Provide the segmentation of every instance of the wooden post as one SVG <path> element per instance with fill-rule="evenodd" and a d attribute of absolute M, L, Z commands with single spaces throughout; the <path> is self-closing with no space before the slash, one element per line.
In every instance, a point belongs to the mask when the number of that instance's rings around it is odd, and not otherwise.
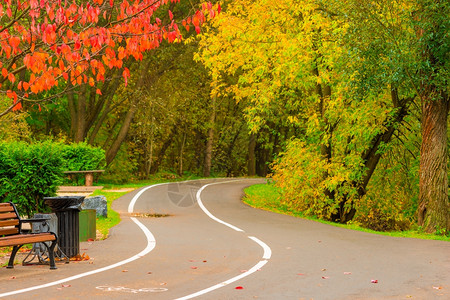
<path fill-rule="evenodd" d="M 92 186 L 93 184 L 93 173 L 89 172 L 90 173 L 86 173 L 85 178 L 85 186 Z"/>

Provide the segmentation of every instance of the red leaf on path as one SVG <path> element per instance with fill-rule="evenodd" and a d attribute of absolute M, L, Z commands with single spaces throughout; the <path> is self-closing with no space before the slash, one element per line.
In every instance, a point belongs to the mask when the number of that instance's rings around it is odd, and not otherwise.
<path fill-rule="evenodd" d="M 191 269 L 197 269 L 197 267 L 195 266 L 191 266 Z"/>
<path fill-rule="evenodd" d="M 71 285 L 62 285 L 62 287 L 67 288 L 67 287 L 71 287 Z"/>
<path fill-rule="evenodd" d="M 374 280 L 376 279 L 372 280 L 371 279 L 371 283 L 378 283 L 378 280 Z"/>
<path fill-rule="evenodd" d="M 296 274 L 298 275 L 303 276 L 306 274 L 300 273 Z"/>
<path fill-rule="evenodd" d="M 203 263 L 206 263 L 207 261 L 208 260 L 204 260 Z"/>
<path fill-rule="evenodd" d="M 322 276 L 322 279 L 329 279 L 329 277 L 327 276 Z"/>
<path fill-rule="evenodd" d="M 86 241 L 91 242 L 95 241 L 93 240 L 95 239 L 90 238 Z"/>
<path fill-rule="evenodd" d="M 10 279 L 17 279 L 15 278 L 17 277 L 14 276 L 10 277 Z"/>
<path fill-rule="evenodd" d="M 128 270 L 122 270 L 122 272 L 128 272 Z"/>
<path fill-rule="evenodd" d="M 237 287 L 234 288 L 236 289 L 240 289 L 238 290 L 243 289 L 245 289 L 241 286 L 237 286 Z"/>
<path fill-rule="evenodd" d="M 344 272 L 344 275 L 351 275 L 353 273 L 349 272 Z"/>

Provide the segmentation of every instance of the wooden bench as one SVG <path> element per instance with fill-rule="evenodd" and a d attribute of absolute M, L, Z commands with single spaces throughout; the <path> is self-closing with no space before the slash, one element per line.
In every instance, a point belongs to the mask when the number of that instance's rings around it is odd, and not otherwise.
<path fill-rule="evenodd" d="M 65 171 L 62 173 L 70 175 L 73 174 L 85 174 L 85 186 L 91 186 L 93 185 L 94 173 L 101 173 L 105 171 L 106 170 L 88 170 L 84 171 Z"/>
<path fill-rule="evenodd" d="M 42 243 L 44 244 L 48 251 L 48 255 L 50 264 L 50 269 L 56 269 L 54 252 L 57 241 L 57 236 L 54 232 L 34 233 L 25 233 L 22 229 L 22 223 L 42 222 L 47 220 L 45 219 L 21 219 L 15 206 L 11 201 L 7 203 L 0 203 L 0 247 L 6 247 L 13 246 L 13 248 L 7 268 L 14 268 L 14 259 L 19 249 L 25 244 Z M 49 247 L 46 242 L 52 242 Z"/>

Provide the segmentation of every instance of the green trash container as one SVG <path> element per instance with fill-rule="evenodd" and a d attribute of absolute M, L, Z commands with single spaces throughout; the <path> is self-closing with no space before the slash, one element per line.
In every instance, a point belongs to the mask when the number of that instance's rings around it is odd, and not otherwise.
<path fill-rule="evenodd" d="M 89 241 L 87 240 L 91 239 L 95 240 L 96 236 L 96 210 L 94 209 L 87 209 L 85 210 L 81 210 L 79 214 L 79 236 L 80 242 L 85 241 Z"/>

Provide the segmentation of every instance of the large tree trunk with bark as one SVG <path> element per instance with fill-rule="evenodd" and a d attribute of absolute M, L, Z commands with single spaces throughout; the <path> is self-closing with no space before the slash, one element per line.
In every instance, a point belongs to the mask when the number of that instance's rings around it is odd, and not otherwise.
<path fill-rule="evenodd" d="M 422 137 L 419 182 L 419 193 L 418 224 L 423 227 L 426 232 L 430 232 L 443 231 L 450 232 L 450 207 L 448 195 L 448 172 L 447 168 L 448 158 L 447 135 L 448 125 L 447 121 L 449 110 L 449 99 L 448 95 L 444 95 L 439 99 L 432 100 L 428 99 L 424 100 L 422 104 Z"/>

